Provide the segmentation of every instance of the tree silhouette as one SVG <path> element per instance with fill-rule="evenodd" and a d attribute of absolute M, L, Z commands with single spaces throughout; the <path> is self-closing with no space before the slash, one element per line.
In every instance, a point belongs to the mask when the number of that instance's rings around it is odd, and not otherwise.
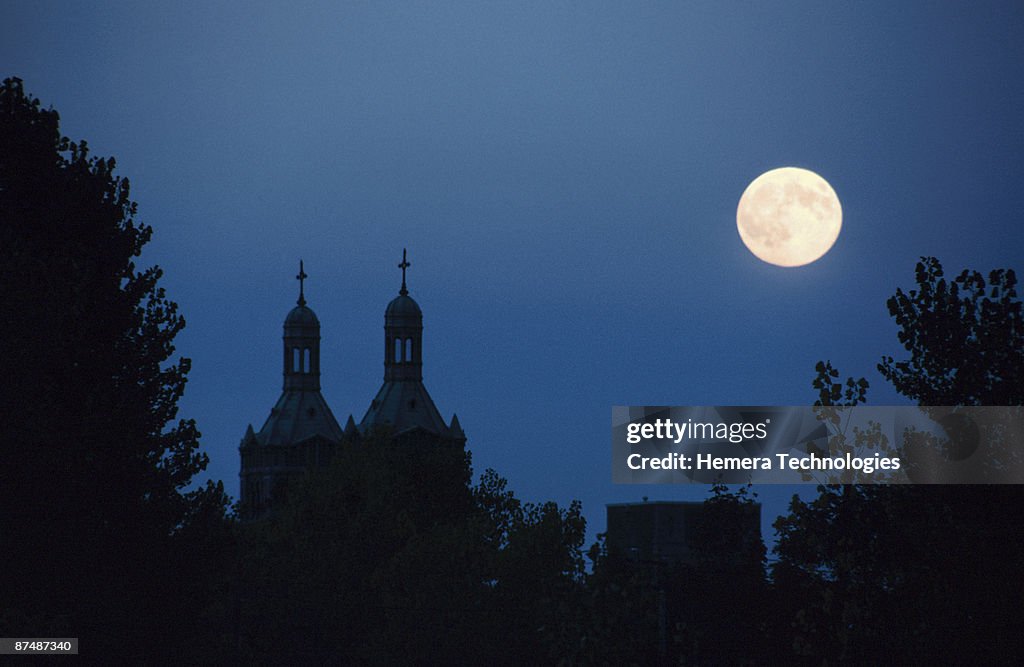
<path fill-rule="evenodd" d="M 811 663 L 899 663 L 994 661 L 1019 652 L 1023 628 L 1018 606 L 1024 592 L 1018 572 L 1024 561 L 1024 527 L 1018 518 L 1021 490 L 1015 485 L 910 486 L 819 485 L 819 497 L 808 504 L 794 496 L 789 515 L 777 520 L 779 561 L 773 569 L 781 631 L 791 626 L 794 651 Z M 1019 405 L 1023 404 L 1024 332 L 1013 270 L 992 270 L 987 283 L 977 271 L 964 271 L 950 283 L 945 280 L 940 262 L 924 257 L 916 268 L 917 289 L 897 292 L 887 303 L 900 329 L 899 339 L 911 357 L 900 361 L 885 356 L 878 369 L 904 395 L 924 405 Z M 819 362 L 815 381 L 820 407 L 863 402 L 868 385 L 851 379 L 842 385 L 833 366 Z M 1018 450 L 1022 443 L 1005 443 Z"/>
<path fill-rule="evenodd" d="M 1007 406 L 1024 404 L 1024 322 L 1021 302 L 1016 291 L 1016 276 L 1012 269 L 991 271 L 987 282 L 979 272 L 964 270 L 953 281 L 946 281 L 940 261 L 926 256 L 915 267 L 917 288 L 906 293 L 899 288 L 886 304 L 900 329 L 899 340 L 910 354 L 910 359 L 898 361 L 886 356 L 878 367 L 883 376 L 902 394 L 922 405 L 972 405 Z"/>
<path fill-rule="evenodd" d="M 186 492 L 194 475 L 205 468 L 207 457 L 200 453 L 195 422 L 175 419 L 190 363 L 186 358 L 171 363 L 174 339 L 186 323 L 159 286 L 160 268 L 137 270 L 135 262 L 153 229 L 135 221 L 136 204 L 130 200 L 128 180 L 114 174 L 115 160 L 91 157 L 85 142 L 71 142 L 60 134 L 58 113 L 25 94 L 20 79 L 8 78 L 0 89 L 0 305 L 0 375 L 4 389 L 0 441 L 4 454 L 0 501 L 0 525 L 5 526 L 4 565 L 0 574 L 6 633 L 79 635 L 94 648 L 116 646 L 119 653 L 146 644 L 149 651 L 185 620 L 168 616 L 180 612 L 181 573 L 199 573 L 181 557 L 186 534 L 194 536 L 222 523 L 226 499 L 219 484 Z"/>
<path fill-rule="evenodd" d="M 275 662 L 306 661 L 351 664 L 555 664 L 574 640 L 572 621 L 582 573 L 581 546 L 586 528 L 577 502 L 565 510 L 552 503 L 533 505 L 519 502 L 496 473 L 487 470 L 477 486 L 470 486 L 469 456 L 462 447 L 442 443 L 406 441 L 375 432 L 342 447 L 329 467 L 315 471 L 290 487 L 287 501 L 270 518 L 243 527 L 242 567 L 235 587 L 239 592 L 239 644 L 244 659 Z"/>

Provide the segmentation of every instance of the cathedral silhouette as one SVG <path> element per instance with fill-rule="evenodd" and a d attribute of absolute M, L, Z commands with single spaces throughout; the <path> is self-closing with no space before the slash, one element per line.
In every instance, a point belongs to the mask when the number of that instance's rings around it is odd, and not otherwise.
<path fill-rule="evenodd" d="M 320 322 L 304 297 L 304 281 L 307 277 L 302 262 L 297 276 L 300 286 L 297 304 L 285 317 L 283 339 L 283 392 L 258 433 L 249 424 L 240 445 L 241 467 L 240 473 L 242 517 L 250 520 L 264 516 L 285 499 L 288 484 L 314 467 L 327 465 L 339 448 L 357 441 L 373 431 L 394 439 L 410 440 L 426 445 L 446 442 L 463 448 L 466 439 L 456 415 L 446 424 L 423 383 L 422 311 L 407 289 L 406 270 L 411 266 L 403 249 L 401 289 L 385 310 L 384 382 L 358 425 L 351 415 L 342 429 L 320 391 Z"/>

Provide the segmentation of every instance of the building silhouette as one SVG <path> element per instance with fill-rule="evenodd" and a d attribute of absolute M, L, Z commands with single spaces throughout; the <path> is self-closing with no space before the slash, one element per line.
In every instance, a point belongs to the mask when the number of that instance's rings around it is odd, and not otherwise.
<path fill-rule="evenodd" d="M 248 426 L 239 448 L 241 461 L 240 480 L 243 519 L 255 519 L 266 515 L 286 499 L 288 485 L 311 469 L 328 464 L 339 449 L 371 433 L 394 439 L 411 440 L 424 446 L 445 443 L 463 447 L 466 439 L 456 415 L 446 424 L 423 383 L 423 312 L 407 290 L 406 269 L 411 266 L 403 250 L 401 290 L 385 309 L 384 383 L 357 426 L 351 414 L 342 429 L 321 393 L 320 344 L 320 322 L 304 297 L 304 282 L 307 277 L 302 262 L 297 277 L 301 286 L 297 304 L 285 317 L 283 340 L 283 391 L 260 430 Z"/>
<path fill-rule="evenodd" d="M 406 270 L 410 265 L 403 250 L 403 259 L 399 266 L 402 270 L 402 282 L 399 294 L 387 306 L 385 312 L 385 364 L 384 382 L 360 423 L 359 431 L 364 434 L 376 428 L 385 428 L 393 438 L 415 438 L 456 443 L 464 446 L 465 438 L 456 414 L 448 424 L 443 419 L 423 383 L 422 339 L 423 335 L 422 311 L 417 303 L 408 293 L 406 282 Z"/>
<path fill-rule="evenodd" d="M 607 504 L 607 524 L 606 543 L 609 554 L 637 563 L 694 564 L 707 536 L 709 508 L 705 502 L 685 501 L 660 501 L 648 502 L 646 498 L 642 502 Z M 737 555 L 748 551 L 760 543 L 760 503 L 751 503 L 736 507 L 730 519 L 736 523 L 728 533 L 734 540 L 728 551 Z"/>

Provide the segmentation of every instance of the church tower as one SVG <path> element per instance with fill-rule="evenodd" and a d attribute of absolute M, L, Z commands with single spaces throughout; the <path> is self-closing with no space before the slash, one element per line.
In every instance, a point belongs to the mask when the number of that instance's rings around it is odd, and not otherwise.
<path fill-rule="evenodd" d="M 303 474 L 309 467 L 328 464 L 344 435 L 321 393 L 320 376 L 320 321 L 304 299 L 304 282 L 307 277 L 300 260 L 299 284 L 300 291 L 296 306 L 289 312 L 284 322 L 283 349 L 283 392 L 259 432 L 254 432 L 250 423 L 241 443 L 241 492 L 244 517 L 249 519 L 265 515 L 274 503 L 283 500 L 289 478 Z"/>
<path fill-rule="evenodd" d="M 466 438 L 455 415 L 449 425 L 445 423 L 423 383 L 423 315 L 418 303 L 408 294 L 406 272 L 411 265 L 403 249 L 403 260 L 398 266 L 402 271 L 402 281 L 398 296 L 389 303 L 385 311 L 384 335 L 384 382 L 359 425 L 359 432 L 366 433 L 376 428 L 388 428 L 392 438 L 404 437 L 424 438 L 463 444 Z"/>

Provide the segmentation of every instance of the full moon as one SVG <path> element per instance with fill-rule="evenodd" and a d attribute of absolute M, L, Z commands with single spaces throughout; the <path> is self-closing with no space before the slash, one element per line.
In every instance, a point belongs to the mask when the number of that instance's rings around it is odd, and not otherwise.
<path fill-rule="evenodd" d="M 782 267 L 792 267 L 806 265 L 822 257 L 834 244 L 839 234 L 842 222 L 841 206 L 837 195 L 826 180 L 814 172 L 800 168 L 784 167 L 765 172 L 750 183 L 740 198 L 737 211 L 737 226 L 742 241 L 753 254 L 763 261 Z"/>

